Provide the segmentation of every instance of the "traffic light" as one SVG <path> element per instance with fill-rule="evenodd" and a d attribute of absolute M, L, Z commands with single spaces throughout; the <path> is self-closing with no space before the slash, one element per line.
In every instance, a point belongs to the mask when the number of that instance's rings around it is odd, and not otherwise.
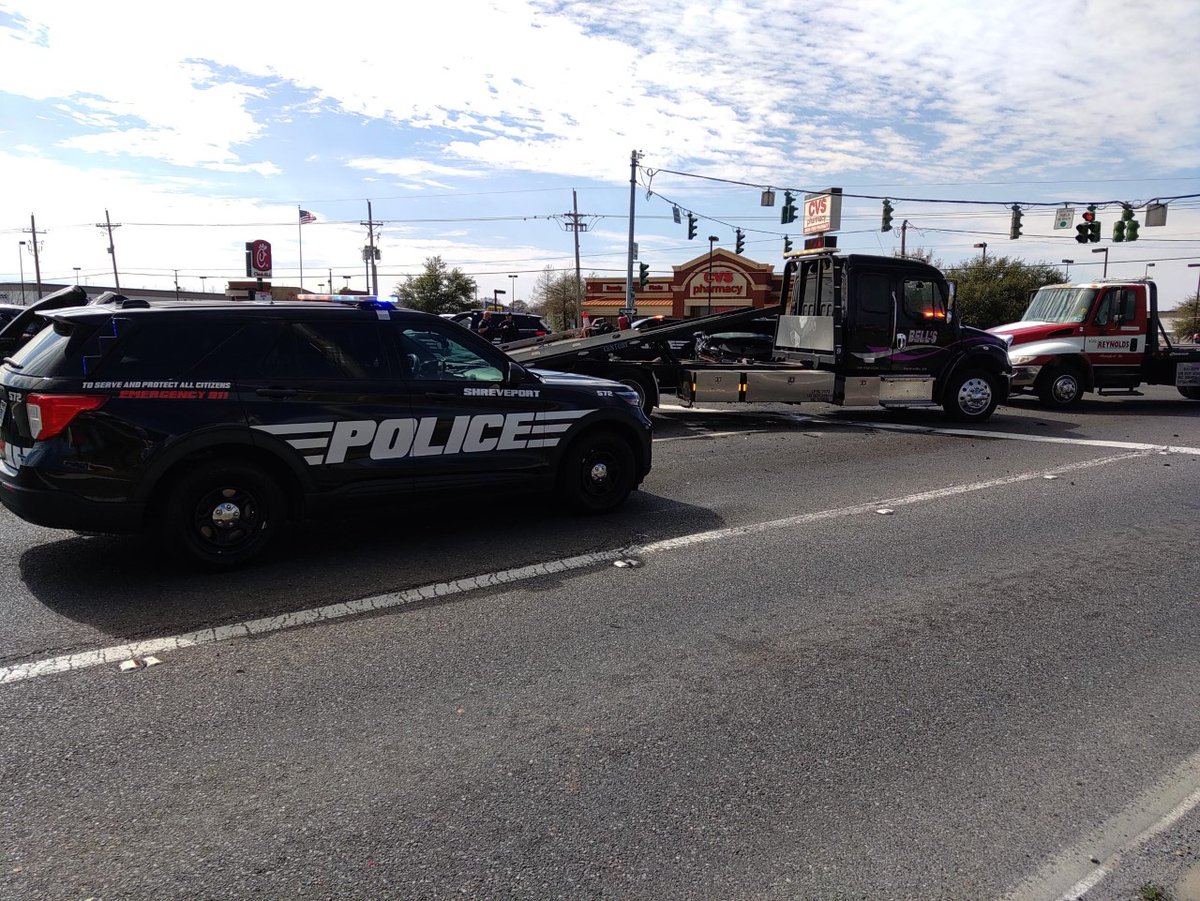
<path fill-rule="evenodd" d="M 1096 206 L 1092 203 L 1082 215 L 1085 224 L 1076 228 L 1079 235 L 1076 240 L 1082 243 L 1086 242 L 1099 243 L 1101 235 L 1101 224 L 1096 218 Z M 1083 241 L 1080 236 L 1084 237 Z"/>
<path fill-rule="evenodd" d="M 889 199 L 883 199 L 881 232 L 887 232 L 892 230 L 893 207 Z"/>
<path fill-rule="evenodd" d="M 1012 214 L 1010 226 L 1010 239 L 1017 239 L 1021 237 L 1021 223 L 1023 214 L 1019 204 L 1013 204 L 1011 208 Z"/>
<path fill-rule="evenodd" d="M 1078 243 L 1089 243 L 1089 225 L 1086 221 L 1076 226 L 1076 231 L 1077 233 L 1075 239 Z"/>
<path fill-rule="evenodd" d="M 785 235 L 784 238 L 784 243 L 783 250 L 785 254 L 792 250 L 792 242 L 789 236 Z"/>
<path fill-rule="evenodd" d="M 647 287 L 649 280 L 649 264 L 642 262 L 644 263 L 639 263 L 639 287 L 643 289 Z"/>
<path fill-rule="evenodd" d="M 1124 242 L 1126 239 L 1125 229 L 1126 223 L 1124 219 L 1119 219 L 1114 222 L 1112 236 L 1112 241 L 1115 243 Z"/>
<path fill-rule="evenodd" d="M 735 231 L 735 253 L 742 254 L 744 250 L 745 242 L 745 237 L 743 232 L 740 228 Z"/>
<path fill-rule="evenodd" d="M 784 203 L 781 213 L 781 224 L 788 224 L 792 223 L 796 220 L 797 212 L 793 194 L 789 191 L 785 191 L 784 198 Z"/>
<path fill-rule="evenodd" d="M 690 241 L 695 238 L 697 234 L 697 218 L 693 213 L 689 212 L 687 215 L 688 231 L 687 236 Z"/>
<path fill-rule="evenodd" d="M 1124 238 L 1125 241 L 1132 241 L 1137 240 L 1138 234 L 1139 223 L 1135 220 L 1132 206 L 1128 204 L 1123 204 L 1123 211 L 1119 224 L 1123 224 Z"/>

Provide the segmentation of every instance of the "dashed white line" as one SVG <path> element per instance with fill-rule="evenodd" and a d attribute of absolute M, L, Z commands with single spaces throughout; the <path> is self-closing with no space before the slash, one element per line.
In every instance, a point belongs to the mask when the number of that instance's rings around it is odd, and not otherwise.
<path fill-rule="evenodd" d="M 895 508 L 999 487 L 1064 473 L 1112 464 L 1145 455 L 1145 451 L 1116 455 L 988 480 L 940 488 L 889 499 L 877 499 L 866 503 L 797 515 L 787 518 L 696 533 L 636 546 L 592 553 L 310 609 L 153 639 L 0 667 L 0 685 L 114 663 L 131 658 L 210 644 L 235 638 L 254 636 L 409 605 L 413 603 L 600 565 L 632 555 L 642 556 L 735 537 L 803 525 L 834 518 L 873 513 L 881 507 Z"/>

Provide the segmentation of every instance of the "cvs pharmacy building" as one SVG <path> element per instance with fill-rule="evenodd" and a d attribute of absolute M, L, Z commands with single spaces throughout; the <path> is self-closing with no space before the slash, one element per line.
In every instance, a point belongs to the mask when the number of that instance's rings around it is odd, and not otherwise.
<path fill-rule="evenodd" d="M 721 248 L 715 248 L 711 256 L 707 253 L 674 267 L 671 276 L 652 277 L 645 288 L 635 288 L 635 305 L 637 318 L 657 315 L 686 318 L 751 307 L 759 308 L 778 304 L 783 276 L 774 274 L 774 265 L 760 263 Z M 583 307 L 590 319 L 602 316 L 615 318 L 625 305 L 626 281 L 606 278 L 586 279 Z"/>

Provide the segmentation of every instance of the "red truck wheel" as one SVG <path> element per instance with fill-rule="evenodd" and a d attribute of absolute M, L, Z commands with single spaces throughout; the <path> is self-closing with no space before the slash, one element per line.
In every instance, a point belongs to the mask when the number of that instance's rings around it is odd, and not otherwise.
<path fill-rule="evenodd" d="M 1043 405 L 1054 408 L 1064 409 L 1076 406 L 1081 402 L 1084 389 L 1081 374 L 1077 368 L 1070 366 L 1059 366 L 1045 372 L 1039 381 L 1037 391 L 1039 399 Z"/>

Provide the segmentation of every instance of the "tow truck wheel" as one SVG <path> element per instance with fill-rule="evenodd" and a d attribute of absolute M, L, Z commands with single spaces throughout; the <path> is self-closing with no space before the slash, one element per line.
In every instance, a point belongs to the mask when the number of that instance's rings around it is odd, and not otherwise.
<path fill-rule="evenodd" d="M 1200 400 L 1200 387 L 1192 386 L 1179 386 L 1178 389 L 1181 395 L 1187 399 L 1196 400 Z"/>
<path fill-rule="evenodd" d="M 641 409 L 648 418 L 651 414 L 657 402 L 656 392 L 652 391 L 642 379 L 630 375 L 616 379 L 620 384 L 624 385 L 637 393 Z"/>
<path fill-rule="evenodd" d="M 574 509 L 587 513 L 608 512 L 623 503 L 633 489 L 635 481 L 635 460 L 633 450 L 626 441 L 605 429 L 582 434 L 566 451 L 561 464 L 558 482 L 563 500 Z"/>
<path fill-rule="evenodd" d="M 260 467 L 240 461 L 228 460 L 206 463 L 184 474 L 167 493 L 161 513 L 162 536 L 170 549 L 208 567 L 224 568 L 243 563 L 260 554 L 273 539 L 282 525 L 285 508 L 284 494 L 274 479 Z"/>
<path fill-rule="evenodd" d="M 995 378 L 990 374 L 981 370 L 970 370 L 954 376 L 944 396 L 943 406 L 948 416 L 954 419 L 963 421 L 982 422 L 990 417 L 998 404 L 999 399 Z"/>
<path fill-rule="evenodd" d="M 1064 409 L 1076 406 L 1081 402 L 1083 394 L 1082 378 L 1078 369 L 1070 366 L 1060 366 L 1046 372 L 1039 382 L 1037 391 L 1040 402 L 1047 407 Z"/>

